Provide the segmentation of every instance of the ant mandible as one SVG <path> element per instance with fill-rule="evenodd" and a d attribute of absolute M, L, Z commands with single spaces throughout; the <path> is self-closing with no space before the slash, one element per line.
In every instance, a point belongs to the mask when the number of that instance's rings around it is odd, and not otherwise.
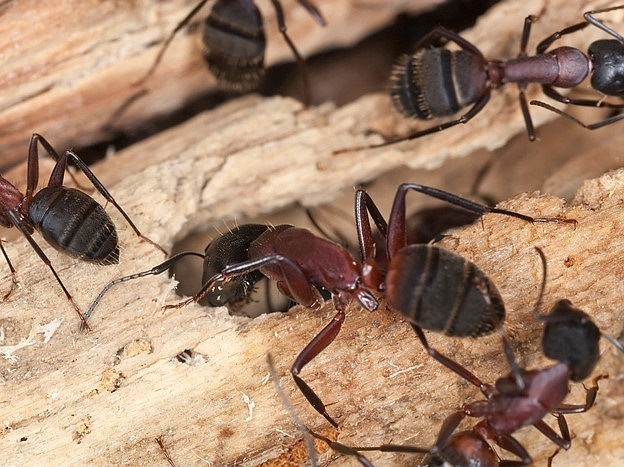
<path fill-rule="evenodd" d="M 536 135 L 525 94 L 527 83 L 541 83 L 544 94 L 559 102 L 576 105 L 617 108 L 624 108 L 624 104 L 609 103 L 603 100 L 590 100 L 572 99 L 560 94 L 555 88 L 572 88 L 581 84 L 592 70 L 591 85 L 597 90 L 607 95 L 624 96 L 624 89 L 621 84 L 624 70 L 624 38 L 595 18 L 595 14 L 624 8 L 624 5 L 584 13 L 585 21 L 556 32 L 539 43 L 535 55 L 529 56 L 526 51 L 532 24 L 538 18 L 531 15 L 525 18 L 518 57 L 510 60 L 487 60 L 477 47 L 456 33 L 438 26 L 415 45 L 413 54 L 404 56 L 392 71 L 390 95 L 395 108 L 405 117 L 423 120 L 451 116 L 467 106 L 472 106 L 460 117 L 413 133 L 403 138 L 389 140 L 379 144 L 337 150 L 333 153 L 381 147 L 417 138 L 468 122 L 484 108 L 490 99 L 491 91 L 509 83 L 517 83 L 519 91 L 519 101 L 529 140 L 535 141 Z M 565 45 L 548 51 L 551 45 L 563 36 L 579 31 L 591 24 L 613 36 L 617 40 L 603 40 L 592 43 L 589 48 L 589 58 L 581 50 Z M 452 51 L 444 47 L 428 47 L 440 38 L 460 46 L 460 50 Z M 581 125 L 593 129 L 615 122 L 624 117 L 619 115 L 593 125 Z M 539 101 L 530 101 L 534 104 L 564 115 L 568 115 L 551 106 Z"/>
<path fill-rule="evenodd" d="M 390 305 L 398 311 L 418 329 L 423 328 L 455 336 L 481 336 L 498 328 L 505 315 L 502 300 L 494 285 L 476 265 L 452 252 L 428 245 L 406 245 L 405 220 L 405 196 L 411 189 L 479 214 L 496 213 L 511 216 L 530 222 L 576 222 L 568 219 L 557 218 L 535 218 L 515 212 L 481 205 L 444 191 L 422 185 L 406 183 L 400 186 L 395 197 L 388 225 L 365 190 L 358 190 L 355 204 L 357 232 L 362 261 L 358 263 L 345 248 L 331 241 L 316 236 L 307 230 L 289 225 L 279 225 L 268 229 L 249 244 L 246 261 L 226 265 L 222 270 L 206 281 L 197 294 L 177 304 L 165 305 L 164 309 L 177 308 L 202 300 L 207 294 L 218 293 L 231 280 L 259 271 L 265 276 L 276 281 L 281 293 L 307 308 L 317 309 L 322 305 L 318 287 L 330 292 L 337 312 L 332 321 L 311 340 L 300 353 L 291 367 L 291 373 L 297 385 L 312 406 L 333 425 L 338 426 L 327 412 L 322 401 L 299 375 L 303 368 L 330 344 L 338 334 L 344 321 L 346 305 L 355 298 L 365 310 L 374 311 L 379 305 L 371 289 L 385 294 Z M 374 258 L 374 244 L 368 212 L 387 241 L 387 264 L 377 265 Z M 150 270 L 115 280 L 108 285 L 96 299 L 90 310 L 114 283 L 163 272 L 178 258 L 174 257 Z"/>
<path fill-rule="evenodd" d="M 220 88 L 227 91 L 246 92 L 257 88 L 264 74 L 264 57 L 266 42 L 262 17 L 258 8 L 253 0 L 216 0 L 204 22 L 202 41 L 204 47 L 203 55 L 209 69 L 216 79 Z M 148 72 L 136 84 L 142 84 L 152 75 L 177 32 L 186 26 L 209 0 L 201 0 L 193 8 L 178 24 L 165 41 Z M 305 70 L 304 61 L 293 42 L 288 35 L 282 6 L 278 0 L 270 0 L 276 14 L 279 31 L 293 54 L 301 70 Z M 325 26 L 326 22 L 318 9 L 308 0 L 298 0 L 319 25 Z M 309 96 L 309 86 L 307 74 L 302 72 L 305 96 Z"/>
<path fill-rule="evenodd" d="M 88 329 L 86 320 L 77 304 L 63 283 L 47 256 L 32 237 L 34 230 L 38 230 L 46 241 L 57 250 L 82 260 L 104 265 L 117 263 L 119 259 L 119 250 L 117 233 L 113 222 L 102 206 L 87 194 L 79 190 L 63 186 L 64 175 L 70 160 L 84 173 L 96 189 L 104 196 L 106 200 L 115 206 L 138 236 L 167 254 L 163 248 L 142 234 L 129 217 L 84 162 L 73 151 L 67 150 L 61 157 L 44 137 L 36 133 L 31 138 L 28 154 L 27 171 L 27 187 L 25 196 L 12 184 L 0 175 L 0 225 L 7 228 L 16 227 L 25 237 L 37 254 L 49 268 L 62 289 L 66 297 L 82 321 L 82 326 Z M 36 192 L 39 176 L 39 160 L 38 147 L 39 143 L 56 162 L 47 186 Z M 0 247 L 12 274 L 12 288 L 5 294 L 4 299 L 8 298 L 17 285 L 16 272 L 0 240 Z"/>

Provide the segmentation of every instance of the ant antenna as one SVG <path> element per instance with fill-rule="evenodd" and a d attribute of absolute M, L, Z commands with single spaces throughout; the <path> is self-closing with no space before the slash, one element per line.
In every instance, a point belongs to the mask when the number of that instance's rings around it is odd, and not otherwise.
<path fill-rule="evenodd" d="M 162 263 L 148 270 L 126 276 L 113 280 L 106 285 L 92 303 L 87 311 L 84 315 L 84 324 L 86 327 L 86 322 L 89 318 L 105 294 L 114 286 L 120 283 L 151 275 L 158 275 L 171 268 L 177 261 L 186 256 L 191 255 L 204 258 L 204 255 L 196 252 L 183 252 L 173 256 Z"/>

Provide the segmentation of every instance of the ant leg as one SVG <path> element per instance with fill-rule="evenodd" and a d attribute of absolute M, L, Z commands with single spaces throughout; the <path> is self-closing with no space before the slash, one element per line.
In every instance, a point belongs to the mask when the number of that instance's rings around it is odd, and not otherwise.
<path fill-rule="evenodd" d="M 295 45 L 288 35 L 282 6 L 278 0 L 270 0 L 273 6 L 276 14 L 278 29 L 284 40 L 290 49 L 294 56 L 300 73 L 302 77 L 303 85 L 303 89 L 304 103 L 307 108 L 310 105 L 311 99 L 309 76 L 305 62 Z M 307 2 L 301 2 L 301 3 L 313 17 L 314 19 L 318 21 L 321 26 L 325 26 L 325 21 L 316 8 Z"/>
<path fill-rule="evenodd" d="M 541 54 L 545 52 L 554 42 L 558 40 L 562 37 L 566 35 L 571 34 L 578 31 L 583 29 L 590 24 L 587 22 L 581 22 L 574 25 L 565 28 L 552 34 L 543 40 L 537 45 L 536 50 L 536 54 Z"/>
<path fill-rule="evenodd" d="M 467 381 L 479 388 L 484 395 L 488 398 L 491 396 L 493 389 L 491 386 L 484 383 L 475 375 L 463 366 L 429 346 L 428 342 L 421 328 L 414 324 L 410 323 L 416 333 L 427 353 L 433 358 Z"/>
<path fill-rule="evenodd" d="M 618 114 L 601 121 L 590 124 L 585 124 L 575 117 L 548 104 L 541 101 L 536 100 L 532 100 L 530 104 L 544 108 L 557 114 L 573 122 L 586 129 L 591 130 L 595 130 L 614 123 L 624 119 L 624 113 Z"/>
<path fill-rule="evenodd" d="M 542 85 L 543 93 L 550 98 L 559 102 L 566 104 L 580 106 L 597 107 L 619 109 L 624 108 L 624 104 L 620 103 L 620 104 L 607 101 L 603 99 L 598 100 L 594 99 L 579 99 L 571 98 L 560 93 L 553 87 L 550 85 Z M 531 105 L 539 105 L 546 108 L 550 108 L 544 105 L 536 104 L 541 101 L 531 101 Z M 557 112 L 557 110 L 549 109 Z M 560 110 L 558 113 L 562 113 Z"/>
<path fill-rule="evenodd" d="M 162 436 L 159 436 L 155 438 L 155 440 L 159 447 L 161 451 L 170 465 L 172 467 L 176 467 L 176 465 L 170 455 L 164 444 L 163 439 L 162 441 Z"/>
<path fill-rule="evenodd" d="M 355 220 L 361 259 L 362 263 L 373 258 L 375 247 L 369 218 L 369 214 L 372 217 L 379 231 L 383 237 L 387 237 L 387 224 L 380 211 L 372 199 L 364 189 L 357 189 L 355 197 Z"/>
<path fill-rule="evenodd" d="M 152 75 L 157 67 L 160 63 L 165 53 L 177 32 L 184 28 L 199 11 L 209 0 L 200 0 L 196 5 L 176 26 L 167 38 L 161 47 L 154 61 L 149 69 L 143 77 L 135 82 L 131 83 L 132 86 L 138 86 L 146 82 L 148 78 Z"/>
<path fill-rule="evenodd" d="M 362 465 L 366 467 L 373 467 L 373 464 L 364 456 L 357 451 L 360 450 L 379 450 L 375 448 L 368 449 L 366 448 L 356 448 L 345 445 L 313 431 L 314 430 L 307 429 L 307 432 L 314 437 L 322 441 L 327 444 L 330 448 L 339 453 L 345 455 L 354 456 L 358 461 Z"/>
<path fill-rule="evenodd" d="M 298 0 L 299 4 L 305 8 L 318 24 L 324 27 L 327 23 L 320 11 L 313 3 L 308 0 Z"/>
<path fill-rule="evenodd" d="M 21 218 L 13 209 L 8 209 L 7 214 L 14 226 L 20 230 L 42 261 L 44 262 L 51 271 L 65 294 L 67 299 L 70 303 L 81 320 L 83 328 L 88 331 L 90 329 L 82 312 L 70 293 L 66 288 L 50 261 L 43 251 L 32 237 L 31 234 Z"/>
<path fill-rule="evenodd" d="M 552 467 L 552 463 L 555 456 L 560 452 L 561 448 L 558 448 L 548 457 L 547 462 L 547 467 Z"/>
<path fill-rule="evenodd" d="M 390 257 L 406 245 L 405 217 L 406 215 L 405 198 L 409 190 L 413 190 L 431 197 L 444 201 L 480 215 L 487 213 L 495 213 L 517 218 L 531 223 L 540 222 L 572 223 L 576 224 L 577 220 L 558 217 L 533 217 L 505 209 L 494 208 L 481 204 L 472 201 L 442 190 L 418 184 L 408 183 L 404 183 L 398 188 L 394 199 L 388 224 L 388 233 L 387 237 L 388 253 Z"/>
<path fill-rule="evenodd" d="M 329 223 L 330 227 L 324 227 L 318 219 L 320 211 L 314 212 L 311 208 L 301 205 L 307 218 L 312 225 L 321 235 L 335 243 L 340 245 L 347 249 L 349 248 L 350 242 L 348 238 L 344 235 L 335 227 L 331 225 L 330 221 L 326 219 L 326 223 Z M 346 213 L 338 208 L 330 205 L 322 206 L 323 210 L 333 211 L 333 215 L 342 219 L 346 219 Z"/>
<path fill-rule="evenodd" d="M 491 439 L 504 450 L 514 454 L 522 460 L 502 460 L 496 465 L 505 466 L 517 466 L 528 465 L 532 463 L 532 459 L 527 451 L 514 437 L 509 434 L 504 434 L 494 430 L 486 421 L 481 421 L 471 430 L 485 439 Z"/>
<path fill-rule="evenodd" d="M 592 380 L 592 385 L 588 389 L 585 385 L 583 386 L 586 392 L 586 399 L 584 404 L 580 404 L 576 405 L 572 404 L 563 404 L 558 407 L 551 412 L 554 414 L 563 414 L 582 413 L 587 411 L 594 405 L 597 394 L 599 389 L 598 384 L 599 380 L 608 378 L 608 375 L 599 375 Z"/>
<path fill-rule="evenodd" d="M 19 285 L 15 268 L 14 268 L 2 243 L 2 239 L 0 239 L 0 249 L 6 261 L 11 273 L 12 279 L 12 285 L 8 292 L 3 296 L 3 301 L 8 299 L 8 298 L 17 287 Z"/>
<path fill-rule="evenodd" d="M 48 154 L 54 161 L 58 163 L 60 156 L 48 141 L 44 137 L 37 133 L 33 133 L 29 144 L 27 170 L 27 187 L 25 199 L 27 200 L 25 206 L 28 207 L 36 189 L 38 184 L 39 172 L 39 167 L 38 163 L 39 159 L 38 148 L 38 143 L 41 144 Z M 66 166 L 65 169 L 76 186 L 83 191 L 93 191 L 88 187 L 82 186 L 71 171 Z"/>
<path fill-rule="evenodd" d="M 600 13 L 608 12 L 624 8 L 624 5 L 619 5 L 617 6 L 609 7 L 601 9 L 593 10 L 584 13 L 584 19 L 590 24 L 600 29 L 613 37 L 621 43 L 624 44 L 624 37 L 611 28 L 607 26 L 601 21 L 598 20 L 592 15 Z"/>
<path fill-rule="evenodd" d="M 171 268 L 177 261 L 186 256 L 192 255 L 204 258 L 204 255 L 196 252 L 182 252 L 173 256 L 162 263 L 146 271 L 141 272 L 129 275 L 113 280 L 107 284 L 93 301 L 85 314 L 84 313 L 85 322 L 89 319 L 95 309 L 106 293 L 114 286 L 120 283 L 151 275 L 157 275 Z"/>
<path fill-rule="evenodd" d="M 286 394 L 281 384 L 281 380 L 278 372 L 275 366 L 272 354 L 268 351 L 266 358 L 269 369 L 270 376 L 273 381 L 275 389 L 282 402 L 283 405 L 303 435 L 304 439 L 309 455 L 312 466 L 316 466 L 317 464 L 316 453 L 314 447 L 314 443 L 310 435 L 315 436 L 315 434 L 305 426 L 298 416 L 290 400 Z"/>
<path fill-rule="evenodd" d="M 564 419 L 562 414 L 558 418 L 559 426 L 562 433 L 563 437 L 559 435 L 548 425 L 542 420 L 539 421 L 532 425 L 536 428 L 549 439 L 560 448 L 567 450 L 570 446 L 571 442 L 569 438 L 569 430 L 567 430 L 567 424 Z M 566 425 L 562 425 L 563 422 Z"/>
<path fill-rule="evenodd" d="M 528 41 L 530 36 L 532 24 L 538 20 L 540 16 L 532 15 L 528 15 L 525 19 L 523 28 L 523 32 L 521 37 L 520 48 L 519 52 L 518 57 L 526 57 L 527 55 L 526 48 L 527 50 Z"/>
<path fill-rule="evenodd" d="M 305 276 L 297 264 L 291 260 L 281 255 L 273 254 L 230 265 L 225 266 L 222 271 L 214 275 L 205 282 L 197 294 L 181 302 L 175 304 L 165 305 L 163 309 L 181 308 L 193 302 L 197 302 L 201 300 L 209 293 L 214 290 L 216 284 L 260 269 L 264 267 L 274 266 L 279 269 L 281 277 L 276 280 L 286 283 L 290 292 L 288 295 L 299 303 L 309 308 L 318 308 L 320 305 L 318 298 L 318 293 L 314 287 L 310 285 Z M 265 274 L 268 278 L 274 278 L 269 275 Z"/>
<path fill-rule="evenodd" d="M 319 413 L 324 416 L 326 420 L 336 428 L 338 428 L 338 424 L 333 419 L 326 410 L 325 405 L 319 397 L 314 391 L 299 375 L 304 366 L 306 365 L 327 347 L 335 338 L 340 330 L 345 318 L 344 310 L 340 309 L 329 324 L 324 327 L 305 347 L 299 354 L 296 359 L 291 368 L 291 373 L 295 382 L 308 401 L 314 408 Z"/>
<path fill-rule="evenodd" d="M 340 453 L 348 455 L 357 456 L 357 459 L 364 465 L 370 465 L 362 462 L 360 451 L 370 451 L 391 452 L 410 453 L 427 454 L 436 455 L 442 451 L 453 433 L 467 414 L 463 410 L 452 414 L 445 419 L 434 444 L 431 448 L 426 448 L 413 445 L 385 444 L 377 446 L 347 446 L 341 443 L 335 442 L 310 430 L 307 431 L 318 439 L 322 440 L 331 448 Z"/>
<path fill-rule="evenodd" d="M 518 83 L 519 95 L 519 102 L 522 114 L 524 119 L 529 141 L 535 141 L 536 137 L 535 127 L 534 126 L 527 103 L 526 97 L 525 93 L 526 83 Z"/>
<path fill-rule="evenodd" d="M 459 124 L 465 124 L 481 111 L 485 106 L 489 100 L 490 96 L 490 92 L 488 90 L 469 110 L 458 118 L 429 128 L 412 133 L 405 137 L 388 140 L 382 143 L 340 149 L 332 151 L 332 155 L 342 154 L 347 152 L 378 148 L 393 145 L 398 143 L 415 139 L 450 128 Z"/>

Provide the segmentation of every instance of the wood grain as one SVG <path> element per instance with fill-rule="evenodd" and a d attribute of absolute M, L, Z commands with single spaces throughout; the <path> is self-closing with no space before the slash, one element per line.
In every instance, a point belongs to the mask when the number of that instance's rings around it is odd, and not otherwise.
<path fill-rule="evenodd" d="M 190 306 L 175 312 L 161 312 L 161 304 L 175 302 L 174 281 L 163 275 L 119 286 L 101 304 L 93 318 L 93 332 L 80 333 L 77 319 L 48 270 L 22 238 L 6 244 L 17 270 L 22 287 L 0 306 L 1 353 L 0 442 L 6 465 L 167 464 L 155 440 L 159 436 L 178 465 L 257 465 L 265 461 L 293 465 L 292 448 L 300 437 L 267 378 L 266 352 L 271 351 L 297 410 L 311 428 L 327 430 L 326 423 L 308 407 L 287 372 L 297 353 L 334 315 L 329 305 L 318 314 L 297 307 L 285 315 L 270 315 L 251 320 L 227 315 L 226 311 Z M 250 96 L 238 99 L 109 157 L 93 169 L 143 232 L 167 248 L 190 232 L 249 216 L 260 216 L 298 201 L 309 205 L 332 201 L 341 190 L 403 166 L 430 168 L 479 148 L 498 147 L 523 128 L 514 87 L 493 97 L 489 107 L 469 125 L 399 146 L 333 156 L 331 150 L 380 140 L 363 132 L 378 125 L 401 130 L 385 95 L 369 95 L 339 110 L 330 104 L 308 109 L 289 99 Z M 622 204 L 624 200 L 624 173 L 618 171 L 587 183 L 569 206 L 558 198 L 527 193 L 504 203 L 504 207 L 536 215 L 564 215 L 578 220 L 578 226 L 533 225 L 495 215 L 453 234 L 443 244 L 475 261 L 498 285 L 509 311 L 506 326 L 523 364 L 531 367 L 546 364 L 539 356 L 539 326 L 530 312 L 541 278 L 541 267 L 533 246 L 542 246 L 548 258 L 549 275 L 544 310 L 559 298 L 568 298 L 592 315 L 604 332 L 617 336 L 622 331 Z M 479 394 L 427 358 L 407 325 L 389 309 L 370 314 L 353 305 L 340 337 L 304 371 L 304 376 L 329 405 L 342 426 L 338 439 L 347 443 L 411 442 L 423 445 L 431 443 L 444 417 Z M 605 344 L 598 372 L 609 372 L 610 378 L 602 383 L 597 404 L 589 413 L 568 418 L 575 437 L 572 449 L 556 457 L 554 465 L 617 465 L 624 455 L 621 429 L 624 369 L 621 355 Z M 84 264 L 54 252 L 36 235 L 78 303 L 84 308 L 110 279 L 151 267 L 163 259 L 162 254 L 137 239 L 110 205 L 123 245 L 120 265 L 101 267 Z M 548 4 L 539 26 L 551 33 L 550 17 L 571 24 L 580 14 L 572 8 L 555 8 L 556 2 L 503 2 L 483 19 L 468 37 L 481 45 L 496 24 L 513 23 L 508 41 L 488 39 L 496 55 L 514 56 L 523 16 Z M 478 340 L 450 340 L 431 336 L 432 343 L 490 382 L 507 370 L 495 337 Z M 541 466 L 554 446 L 531 428 L 518 435 Z M 371 457 L 381 465 L 407 465 L 413 458 L 385 454 Z M 605 144 L 618 141 L 618 127 L 601 132 Z M 190 364 L 179 362 L 175 356 L 189 348 L 196 355 Z M 10 286 L 8 269 L 1 267 L 0 287 Z M 64 142 L 53 132 L 44 134 L 59 148 Z M 575 384 L 570 399 L 581 400 L 582 389 Z M 335 464 L 354 464 L 352 458 L 336 460 Z M 552 116 L 535 112 L 537 122 Z M 543 137 L 566 138 L 564 132 Z M 392 195 L 397 179 L 385 191 Z"/>
<path fill-rule="evenodd" d="M 137 0 L 129 1 L 67 0 L 54 2 L 44 8 L 35 0 L 13 1 L 0 10 L 0 34 L 4 39 L 0 45 L 3 68 L 0 78 L 0 168 L 24 159 L 29 136 L 34 131 L 53 136 L 60 146 L 85 146 L 111 138 L 110 119 L 123 103 L 141 89 L 133 85 L 150 67 L 163 40 L 198 1 L 194 0 Z M 320 28 L 295 0 L 284 0 L 284 7 L 289 34 L 305 57 L 323 50 L 351 45 L 372 32 L 390 23 L 398 13 L 423 11 L 442 0 L 428 0 L 404 2 L 377 1 L 373 2 L 319 0 L 315 2 L 328 20 L 327 28 Z M 181 32 L 172 44 L 156 74 L 146 84 L 148 94 L 129 109 L 122 120 L 113 122 L 116 131 L 171 112 L 200 95 L 216 90 L 215 81 L 206 69 L 201 58 L 198 35 Z M 270 2 L 263 0 L 257 3 L 264 14 L 268 45 L 266 65 L 293 60 L 290 51 L 278 32 Z M 201 13 L 196 22 L 204 18 Z"/>

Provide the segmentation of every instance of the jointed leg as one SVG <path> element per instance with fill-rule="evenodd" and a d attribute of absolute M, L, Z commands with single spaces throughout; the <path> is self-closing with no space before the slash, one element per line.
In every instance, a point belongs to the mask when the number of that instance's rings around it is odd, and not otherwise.
<path fill-rule="evenodd" d="M 512 211 L 503 209 L 495 208 L 480 204 L 445 191 L 423 185 L 410 183 L 403 183 L 397 190 L 393 204 L 388 224 L 388 253 L 391 257 L 400 249 L 406 245 L 405 219 L 406 215 L 405 198 L 409 190 L 413 190 L 431 197 L 436 198 L 477 214 L 494 213 L 510 216 L 532 223 L 539 222 L 572 223 L 576 224 L 576 220 L 559 217 L 533 217 Z"/>
<path fill-rule="evenodd" d="M 532 100 L 530 104 L 544 108 L 553 112 L 571 121 L 584 128 L 589 130 L 593 130 L 598 129 L 603 127 L 617 122 L 624 119 L 624 113 L 620 113 L 606 119 L 590 124 L 586 124 L 581 121 L 575 117 L 544 102 L 536 100 Z M 574 105 L 579 105 L 574 102 L 569 102 Z"/>
<path fill-rule="evenodd" d="M 16 271 L 11 262 L 2 243 L 2 239 L 0 239 L 0 249 L 6 261 L 12 276 L 12 285 L 8 292 L 3 296 L 3 300 L 7 300 L 8 298 L 17 287 L 19 283 L 18 283 Z"/>
<path fill-rule="evenodd" d="M 318 412 L 325 417 L 327 421 L 338 429 L 338 424 L 333 419 L 326 410 L 325 405 L 314 391 L 299 375 L 304 366 L 306 365 L 326 348 L 335 338 L 340 330 L 345 318 L 345 314 L 343 310 L 339 310 L 330 323 L 317 334 L 306 346 L 300 353 L 291 367 L 291 373 L 295 382 L 308 401 L 314 408 Z"/>
<path fill-rule="evenodd" d="M 35 241 L 28 230 L 23 224 L 18 214 L 14 210 L 10 209 L 7 212 L 14 226 L 19 229 L 24 236 L 41 259 L 48 267 L 61 287 L 66 296 L 66 297 L 78 315 L 82 322 L 83 329 L 90 330 L 90 329 L 82 312 L 70 293 L 66 288 L 50 261 L 43 251 Z"/>
<path fill-rule="evenodd" d="M 157 67 L 160 63 L 165 53 L 172 41 L 175 35 L 183 28 L 188 25 L 191 20 L 208 1 L 209 0 L 200 0 L 196 5 L 176 26 L 164 42 L 159 51 L 154 61 L 149 69 L 143 77 L 137 81 L 132 83 L 132 86 L 138 86 L 144 83 L 154 72 Z"/>

